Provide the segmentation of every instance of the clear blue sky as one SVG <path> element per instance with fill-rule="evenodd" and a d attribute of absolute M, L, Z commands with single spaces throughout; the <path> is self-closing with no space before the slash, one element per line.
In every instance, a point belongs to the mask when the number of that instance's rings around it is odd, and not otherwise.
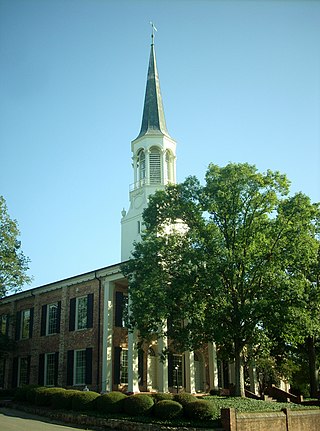
<path fill-rule="evenodd" d="M 281 1 L 129 0 L 0 0 L 0 192 L 6 199 L 10 215 L 19 221 L 23 251 L 31 258 L 30 275 L 34 276 L 33 287 L 116 263 L 120 258 L 120 220 L 122 207 L 128 208 L 128 189 L 133 180 L 130 145 L 140 129 L 150 45 L 150 20 L 154 21 L 158 31 L 156 35 L 156 53 L 168 130 L 177 141 L 177 169 L 179 182 L 191 173 L 203 179 L 209 161 L 224 167 L 229 161 L 254 163 L 260 171 L 277 170 L 287 174 L 292 183 L 292 192 L 303 191 L 314 201 L 320 201 L 320 1 Z"/>

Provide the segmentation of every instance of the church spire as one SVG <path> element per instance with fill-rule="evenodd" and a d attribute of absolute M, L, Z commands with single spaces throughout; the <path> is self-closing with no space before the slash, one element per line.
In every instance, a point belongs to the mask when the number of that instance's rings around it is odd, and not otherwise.
<path fill-rule="evenodd" d="M 148 71 L 146 88 L 144 105 L 141 129 L 137 139 L 150 134 L 161 134 L 171 138 L 167 130 L 160 88 L 160 83 L 157 69 L 154 45 L 154 32 L 152 32 L 152 39 L 151 48 Z"/>

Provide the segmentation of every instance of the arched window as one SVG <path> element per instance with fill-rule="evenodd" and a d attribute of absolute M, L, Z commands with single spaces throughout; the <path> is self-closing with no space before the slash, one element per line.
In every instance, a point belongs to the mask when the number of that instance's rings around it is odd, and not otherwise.
<path fill-rule="evenodd" d="M 155 147 L 152 147 L 150 151 L 150 157 L 149 155 L 150 165 L 150 184 L 160 184 L 161 182 L 161 154 L 159 149 Z"/>
<path fill-rule="evenodd" d="M 141 181 L 145 179 L 146 173 L 146 169 L 145 154 L 143 150 L 141 150 L 138 155 L 138 177 L 139 181 Z"/>
<path fill-rule="evenodd" d="M 165 177 L 168 183 L 173 182 L 174 178 L 173 171 L 173 158 L 172 153 L 168 150 L 166 151 L 165 160 Z"/>

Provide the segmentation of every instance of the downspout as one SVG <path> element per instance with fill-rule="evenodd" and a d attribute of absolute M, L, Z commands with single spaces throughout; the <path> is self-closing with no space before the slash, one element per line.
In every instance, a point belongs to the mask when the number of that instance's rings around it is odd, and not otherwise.
<path fill-rule="evenodd" d="M 98 393 L 99 392 L 101 391 L 100 384 L 100 364 L 101 362 L 100 357 L 101 347 L 100 349 L 101 329 L 100 330 L 101 322 L 101 290 L 102 286 L 101 279 L 96 276 L 96 271 L 95 273 L 95 279 L 98 280 L 99 284 L 98 299 L 98 330 L 97 341 L 98 345 L 97 350 L 97 354 L 98 358 L 97 363 L 97 373 L 96 377 Z"/>

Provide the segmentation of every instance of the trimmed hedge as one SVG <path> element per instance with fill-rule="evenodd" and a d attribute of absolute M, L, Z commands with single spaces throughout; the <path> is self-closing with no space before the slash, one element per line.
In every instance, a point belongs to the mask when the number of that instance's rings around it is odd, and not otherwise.
<path fill-rule="evenodd" d="M 96 399 L 96 406 L 98 411 L 105 413 L 119 413 L 123 411 L 123 402 L 126 397 L 127 399 L 127 395 L 126 395 L 121 392 L 109 392 L 111 393 L 107 393 L 100 396 Z"/>
<path fill-rule="evenodd" d="M 197 420 L 211 420 L 216 412 L 214 406 L 210 402 L 203 400 L 196 400 L 198 401 L 188 403 L 184 408 L 184 413 L 187 418 Z"/>
<path fill-rule="evenodd" d="M 36 385 L 24 385 L 24 386 L 17 388 L 14 393 L 14 398 L 13 396 L 14 401 L 27 401 L 27 395 L 31 389 L 37 388 L 40 386 Z"/>
<path fill-rule="evenodd" d="M 156 403 L 163 400 L 173 400 L 173 394 L 169 393 L 166 393 L 161 392 L 157 393 L 152 393 L 151 395 L 155 403 Z"/>
<path fill-rule="evenodd" d="M 36 386 L 28 389 L 26 393 L 26 399 L 29 403 L 34 404 L 35 404 L 35 401 L 37 392 L 45 389 L 45 387 L 41 386 Z"/>
<path fill-rule="evenodd" d="M 97 392 L 89 391 L 79 391 L 75 393 L 74 394 L 72 398 L 72 410 L 80 411 L 93 410 L 95 407 L 95 400 L 100 396 Z"/>
<path fill-rule="evenodd" d="M 148 415 L 151 411 L 153 407 L 154 403 L 152 398 L 148 395 L 141 394 L 137 394 L 135 395 L 131 395 L 127 397 L 123 400 L 123 408 L 125 413 L 129 415 L 137 416 L 142 415 Z"/>
<path fill-rule="evenodd" d="M 72 409 L 72 399 L 75 393 L 81 392 L 77 390 L 64 390 L 66 391 L 57 392 L 53 394 L 51 400 L 53 409 L 57 409 L 70 410 Z"/>
<path fill-rule="evenodd" d="M 171 400 L 162 400 L 157 402 L 154 406 L 153 412 L 155 417 L 162 419 L 170 419 L 175 418 L 181 415 L 183 410 L 183 408 L 181 404 L 175 401 Z"/>
<path fill-rule="evenodd" d="M 173 400 L 178 402 L 179 403 L 184 407 L 189 403 L 197 401 L 197 398 L 191 394 L 189 393 L 177 393 L 179 394 L 174 394 L 173 399 Z"/>
<path fill-rule="evenodd" d="M 54 394 L 64 392 L 65 392 L 65 389 L 57 387 L 50 388 L 46 387 L 39 387 L 41 388 L 36 388 L 32 391 L 35 395 L 35 404 L 38 406 L 51 406 L 53 393 Z"/>

